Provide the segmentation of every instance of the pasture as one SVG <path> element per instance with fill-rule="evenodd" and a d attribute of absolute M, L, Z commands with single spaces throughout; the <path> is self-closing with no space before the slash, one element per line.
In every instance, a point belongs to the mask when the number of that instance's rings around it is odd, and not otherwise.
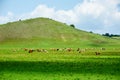
<path fill-rule="evenodd" d="M 102 36 L 99 34 L 89 32 L 77 29 L 70 26 L 65 23 L 63 23 L 47 18 L 33 18 L 35 19 L 22 20 L 14 22 L 10 22 L 6 24 L 0 25 L 0 80 L 120 80 L 120 42 L 119 38 L 113 38 Z"/>
<path fill-rule="evenodd" d="M 119 80 L 120 78 L 120 48 L 107 48 L 103 49 L 99 48 L 80 48 L 80 53 L 77 48 L 72 49 L 71 51 L 63 50 L 59 49 L 57 52 L 57 49 L 55 50 L 47 48 L 46 51 L 38 51 L 38 49 L 36 48 L 32 49 L 35 50 L 31 53 L 29 53 L 29 50 L 31 49 L 26 50 L 23 48 L 12 48 L 14 49 L 8 48 L 1 48 L 0 51 L 0 80 Z M 96 52 L 98 52 L 101 54 L 97 55 L 96 56 Z"/>

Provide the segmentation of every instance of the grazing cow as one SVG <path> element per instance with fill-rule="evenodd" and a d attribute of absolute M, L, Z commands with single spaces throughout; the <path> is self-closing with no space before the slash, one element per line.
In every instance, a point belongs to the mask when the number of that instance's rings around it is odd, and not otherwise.
<path fill-rule="evenodd" d="M 58 49 L 54 48 L 50 48 L 51 51 L 56 51 Z"/>
<path fill-rule="evenodd" d="M 82 52 L 79 47 L 77 50 L 78 53 L 81 53 Z"/>
<path fill-rule="evenodd" d="M 78 52 L 81 53 L 81 51 Z"/>
<path fill-rule="evenodd" d="M 59 51 L 58 47 L 56 50 Z"/>
<path fill-rule="evenodd" d="M 50 48 L 51 51 L 59 51 L 61 49 L 57 48 Z"/>
<path fill-rule="evenodd" d="M 29 53 L 32 53 L 36 50 L 31 49 L 30 48 Z"/>
<path fill-rule="evenodd" d="M 80 51 L 80 48 L 78 48 L 77 51 Z"/>
<path fill-rule="evenodd" d="M 48 51 L 44 49 L 42 49 L 42 52 L 48 53 Z"/>
<path fill-rule="evenodd" d="M 105 50 L 105 48 L 101 48 L 101 50 Z"/>
<path fill-rule="evenodd" d="M 64 48 L 59 48 L 59 51 L 64 51 Z"/>
<path fill-rule="evenodd" d="M 70 52 L 72 51 L 72 48 L 67 48 L 67 51 Z"/>
<path fill-rule="evenodd" d="M 37 52 L 42 52 L 42 50 L 41 49 L 37 49 Z"/>
<path fill-rule="evenodd" d="M 24 48 L 24 51 L 28 51 L 28 49 L 26 48 Z"/>
<path fill-rule="evenodd" d="M 96 55 L 100 55 L 100 52 L 95 52 Z"/>

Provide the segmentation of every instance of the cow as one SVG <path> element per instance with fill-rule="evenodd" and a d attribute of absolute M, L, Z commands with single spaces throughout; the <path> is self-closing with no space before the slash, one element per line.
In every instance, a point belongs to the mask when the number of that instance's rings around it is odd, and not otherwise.
<path fill-rule="evenodd" d="M 35 50 L 38 52 L 42 52 L 42 50 L 40 49 Z"/>
<path fill-rule="evenodd" d="M 24 51 L 28 51 L 28 49 L 26 48 L 24 48 Z"/>
<path fill-rule="evenodd" d="M 80 51 L 80 48 L 78 48 L 77 51 Z"/>
<path fill-rule="evenodd" d="M 73 51 L 72 50 L 72 48 L 67 48 L 66 50 L 69 52 Z"/>
<path fill-rule="evenodd" d="M 100 52 L 95 52 L 96 55 L 100 55 Z"/>
<path fill-rule="evenodd" d="M 101 50 L 105 50 L 105 48 L 101 48 Z"/>
<path fill-rule="evenodd" d="M 48 53 L 49 52 L 45 49 L 42 49 L 42 52 Z"/>
<path fill-rule="evenodd" d="M 32 53 L 36 50 L 31 49 L 27 52 Z"/>

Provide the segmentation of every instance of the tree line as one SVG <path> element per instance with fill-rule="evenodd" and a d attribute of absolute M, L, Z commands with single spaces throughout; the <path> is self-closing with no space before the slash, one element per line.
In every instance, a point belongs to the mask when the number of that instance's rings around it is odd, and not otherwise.
<path fill-rule="evenodd" d="M 120 35 L 114 34 L 104 33 L 106 34 L 102 34 L 102 36 L 113 37 L 120 37 Z"/>
<path fill-rule="evenodd" d="M 120 37 L 120 35 L 116 34 L 104 33 L 106 34 L 102 34 L 102 36 L 111 37 Z M 73 24 L 68 25 L 73 28 L 75 28 L 75 25 Z M 93 33 L 91 30 L 90 33 Z"/>

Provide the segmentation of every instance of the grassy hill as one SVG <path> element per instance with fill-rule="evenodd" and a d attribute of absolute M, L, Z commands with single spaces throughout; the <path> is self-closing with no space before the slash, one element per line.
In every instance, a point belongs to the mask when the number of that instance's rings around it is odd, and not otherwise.
<path fill-rule="evenodd" d="M 73 28 L 63 23 L 59 22 L 46 18 L 36 18 L 34 19 L 25 20 L 14 22 L 10 22 L 6 24 L 0 25 L 0 48 L 12 48 L 28 47 L 32 48 L 31 47 L 35 48 L 40 47 L 44 48 L 57 47 L 74 47 L 72 48 L 79 47 L 120 47 L 120 43 L 118 39 L 113 39 L 101 36 L 102 35 L 91 33 L 84 31 Z"/>

